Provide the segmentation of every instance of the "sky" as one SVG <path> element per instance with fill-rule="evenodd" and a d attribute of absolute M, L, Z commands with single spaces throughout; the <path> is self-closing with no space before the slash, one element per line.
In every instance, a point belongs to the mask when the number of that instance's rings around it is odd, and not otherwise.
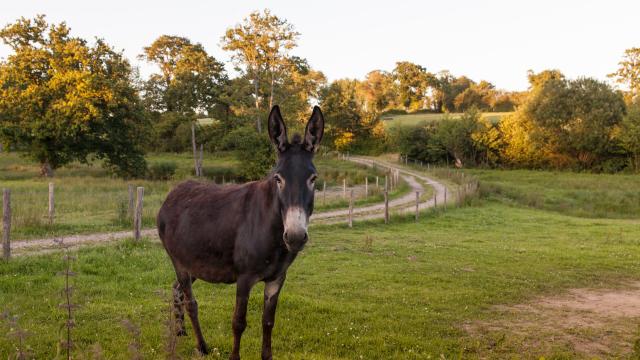
<path fill-rule="evenodd" d="M 143 48 L 162 34 L 184 36 L 202 44 L 212 56 L 226 63 L 231 55 L 220 48 L 220 39 L 226 29 L 239 23 L 252 11 L 268 8 L 275 14 L 288 20 L 301 34 L 299 46 L 291 53 L 308 59 L 313 68 L 323 71 L 329 80 L 347 77 L 363 79 L 369 71 L 377 69 L 391 71 L 397 61 L 413 61 L 434 72 L 446 69 L 456 76 L 465 75 L 477 81 L 487 80 L 504 90 L 526 90 L 528 70 L 558 69 L 571 78 L 587 76 L 609 81 L 606 75 L 615 71 L 625 49 L 640 46 L 640 1 L 589 1 L 548 0 L 526 1 L 443 1 L 283 1 L 209 1 L 173 0 L 138 1 L 134 0 L 84 1 L 59 0 L 55 1 L 11 0 L 0 3 L 0 27 L 19 18 L 45 14 L 50 22 L 66 21 L 74 35 L 89 39 L 101 37 L 115 48 L 123 51 L 133 64 L 139 66 L 142 75 L 146 76 L 155 70 L 153 66 L 137 59 Z M 0 44 L 0 57 L 5 59 L 11 50 Z"/>

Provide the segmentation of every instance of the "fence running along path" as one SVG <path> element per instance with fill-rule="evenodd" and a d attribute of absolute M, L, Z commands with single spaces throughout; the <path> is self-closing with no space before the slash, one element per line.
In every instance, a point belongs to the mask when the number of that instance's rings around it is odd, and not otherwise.
<path fill-rule="evenodd" d="M 414 214 L 416 210 L 420 211 L 445 204 L 446 185 L 423 174 L 383 161 L 351 156 L 345 158 L 345 160 L 372 167 L 378 168 L 389 169 L 395 172 L 397 179 L 402 178 L 411 188 L 409 192 L 395 199 L 389 201 L 389 211 L 398 214 Z M 93 244 L 119 240 L 132 237 L 131 230 L 106 233 L 59 236 L 64 238 L 65 245 L 76 246 L 86 244 Z M 11 251 L 15 251 L 15 255 L 34 254 L 57 248 L 53 238 L 45 239 L 23 240 L 11 242 Z M 375 204 L 359 207 L 353 207 L 351 211 L 353 222 L 357 220 L 385 219 L 385 202 Z M 325 224 L 344 223 L 348 219 L 350 208 L 316 213 L 311 216 L 312 223 Z M 416 204 L 416 192 L 424 194 L 424 186 L 416 179 L 433 188 L 434 192 L 433 196 L 426 200 L 420 201 Z M 139 237 L 157 237 L 157 231 L 154 227 L 150 229 L 139 229 Z M 128 199 L 132 202 L 133 195 Z M 449 201 L 456 201 L 450 197 Z M 464 190 L 468 188 L 463 186 Z"/>

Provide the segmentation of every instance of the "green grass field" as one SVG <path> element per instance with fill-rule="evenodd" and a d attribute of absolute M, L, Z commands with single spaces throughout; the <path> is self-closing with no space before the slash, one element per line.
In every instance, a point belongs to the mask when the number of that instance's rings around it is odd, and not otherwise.
<path fill-rule="evenodd" d="M 386 128 L 389 129 L 400 126 L 407 126 L 411 127 L 431 122 L 440 120 L 447 116 L 453 119 L 459 118 L 462 113 L 437 114 L 431 113 L 422 113 L 418 114 L 396 115 L 386 115 L 382 117 L 384 123 Z M 496 112 L 492 113 L 483 113 L 482 117 L 494 123 L 498 122 L 504 115 L 509 114 L 508 112 Z"/>
<path fill-rule="evenodd" d="M 571 356 L 573 349 L 560 347 L 549 353 L 520 348 L 517 335 L 503 334 L 498 346 L 493 339 L 469 337 L 462 326 L 466 321 L 490 319 L 492 305 L 520 303 L 538 295 L 557 293 L 571 287 L 609 285 L 640 278 L 640 227 L 637 220 L 584 219 L 507 205 L 494 201 L 484 201 L 476 205 L 423 217 L 417 224 L 406 218 L 395 218 L 389 227 L 379 222 L 358 223 L 350 230 L 343 226 L 314 226 L 311 230 L 311 242 L 291 268 L 280 302 L 274 335 L 274 355 L 282 359 L 412 359 L 445 358 Z M 124 358 L 132 336 L 119 324 L 126 318 L 141 328 L 142 352 L 150 359 L 163 357 L 169 288 L 174 274 L 163 250 L 157 243 L 146 242 L 135 244 L 128 242 L 80 250 L 73 266 L 78 275 L 74 278 L 77 326 L 73 331 L 78 354 L 98 343 L 107 358 Z M 20 258 L 0 264 L 0 302 L 10 313 L 19 315 L 19 325 L 33 334 L 25 342 L 38 358 L 54 357 L 64 318 L 60 307 L 63 279 L 55 275 L 63 266 L 60 254 L 49 254 L 44 256 Z M 205 336 L 215 351 L 209 358 L 228 357 L 230 350 L 234 287 L 196 282 L 195 289 Z M 260 347 L 261 284 L 254 288 L 249 306 L 249 326 L 243 341 L 243 355 L 250 359 L 258 357 Z M 179 340 L 179 353 L 187 357 L 194 355 L 194 339 L 191 335 Z M 13 350 L 12 340 L 0 337 L 0 354 L 8 354 Z"/>
<path fill-rule="evenodd" d="M 83 233 L 107 232 L 131 229 L 132 221 L 128 213 L 128 185 L 143 186 L 145 190 L 143 218 L 143 227 L 155 226 L 155 216 L 170 189 L 181 181 L 192 178 L 193 160 L 190 154 L 150 154 L 147 159 L 150 164 L 162 162 L 174 162 L 177 166 L 175 176 L 170 180 L 126 180 L 110 177 L 100 165 L 72 164 L 57 170 L 54 179 L 40 178 L 38 165 L 14 153 L 2 153 L 0 157 L 0 187 L 12 189 L 12 239 L 16 240 L 58 236 Z M 368 176 L 370 184 L 375 183 L 375 176 L 384 177 L 383 171 L 367 168 L 350 162 L 337 160 L 329 157 L 318 157 L 315 162 L 320 175 L 317 183 L 320 188 L 325 180 L 329 188 L 342 187 L 342 179 L 347 179 L 347 186 L 362 185 Z M 208 181 L 215 180 L 220 183 L 225 175 L 227 182 L 234 177 L 237 160 L 230 154 L 224 153 L 216 156 L 209 154 L 203 159 L 205 175 L 210 174 Z M 316 211 L 344 208 L 348 207 L 348 201 L 339 196 L 328 197 L 326 203 L 321 200 L 321 192 L 316 192 L 317 202 Z M 48 218 L 48 184 L 51 180 L 55 185 L 55 215 L 54 224 L 50 226 Z M 371 186 L 369 198 L 356 197 L 355 205 L 359 206 L 382 201 L 383 196 L 380 189 Z M 395 198 L 407 192 L 409 188 L 404 183 L 389 194 L 391 199 Z"/>

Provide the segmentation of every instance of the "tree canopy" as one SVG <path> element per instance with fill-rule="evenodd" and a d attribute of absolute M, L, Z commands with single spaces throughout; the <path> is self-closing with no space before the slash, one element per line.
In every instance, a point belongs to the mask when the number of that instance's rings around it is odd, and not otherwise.
<path fill-rule="evenodd" d="M 40 163 L 43 175 L 52 176 L 54 169 L 73 161 L 88 162 L 90 155 L 105 159 L 105 165 L 124 175 L 140 175 L 145 169 L 142 147 L 145 122 L 137 91 L 132 84 L 133 76 L 131 67 L 126 59 L 99 38 L 92 46 L 82 38 L 70 36 L 70 30 L 65 23 L 49 25 L 43 15 L 32 19 L 22 18 L 0 30 L 0 38 L 14 51 L 4 62 L 0 63 L 0 134 L 5 142 L 25 150 L 32 157 Z"/>

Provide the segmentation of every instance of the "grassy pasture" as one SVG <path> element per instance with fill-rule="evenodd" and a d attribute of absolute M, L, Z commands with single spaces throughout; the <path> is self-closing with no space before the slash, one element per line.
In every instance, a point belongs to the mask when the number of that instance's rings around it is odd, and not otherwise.
<path fill-rule="evenodd" d="M 452 119 L 457 119 L 463 114 L 459 113 L 439 114 L 435 113 L 420 113 L 418 114 L 394 115 L 386 115 L 382 117 L 384 123 L 386 128 L 389 129 L 400 126 L 407 126 L 411 127 L 419 125 L 441 120 L 446 116 Z M 509 112 L 490 112 L 482 114 L 482 118 L 487 119 L 494 123 L 498 122 L 505 115 L 509 114 Z"/>
<path fill-rule="evenodd" d="M 480 179 L 480 190 L 483 196 L 498 199 L 502 201 L 579 217 L 605 218 L 640 219 L 640 180 L 637 174 L 602 174 L 521 170 L 463 170 Z"/>
<path fill-rule="evenodd" d="M 388 227 L 380 222 L 356 223 L 353 230 L 341 225 L 312 227 L 310 243 L 291 268 L 280 302 L 274 334 L 274 353 L 280 359 L 415 359 L 488 357 L 493 358 L 531 357 L 570 358 L 577 356 L 571 348 L 560 346 L 545 354 L 538 349 L 522 349 L 515 334 L 503 333 L 487 338 L 471 338 L 462 327 L 465 322 L 491 319 L 493 305 L 519 303 L 539 295 L 558 293 L 567 288 L 586 286 L 611 286 L 627 280 L 640 278 L 640 228 L 635 220 L 577 218 L 541 210 L 510 206 L 496 201 L 481 201 L 472 206 L 423 216 L 417 224 L 409 218 L 396 217 Z M 78 274 L 74 279 L 77 325 L 73 332 L 78 349 L 86 349 L 99 343 L 106 358 L 127 358 L 126 351 L 132 337 L 119 323 L 127 318 L 140 327 L 142 351 L 148 359 L 163 357 L 169 288 L 174 275 L 160 244 L 123 242 L 79 251 L 74 267 Z M 62 279 L 54 274 L 64 266 L 58 253 L 18 259 L 0 265 L 0 304 L 18 317 L 20 325 L 33 334 L 26 342 L 38 359 L 53 357 L 64 319 L 60 308 Z M 230 320 L 233 309 L 234 287 L 195 282 L 195 289 L 205 336 L 215 353 L 208 358 L 228 358 L 232 337 Z M 259 358 L 262 287 L 260 283 L 254 288 L 249 306 L 248 327 L 243 340 L 243 358 Z M 179 339 L 178 352 L 187 358 L 193 355 L 193 336 L 188 324 L 189 337 Z M 12 340 L 0 336 L 0 355 L 12 352 Z"/>
<path fill-rule="evenodd" d="M 114 231 L 131 229 L 131 219 L 128 215 L 128 184 L 145 187 L 143 226 L 150 227 L 155 225 L 155 216 L 170 189 L 179 182 L 192 177 L 193 160 L 190 154 L 155 154 L 148 156 L 148 163 L 174 162 L 177 166 L 176 175 L 170 180 L 126 180 L 110 177 L 100 165 L 72 164 L 58 170 L 52 180 L 40 178 L 38 165 L 14 153 L 2 153 L 0 157 L 0 188 L 10 188 L 12 192 L 12 239 L 24 239 L 57 236 L 71 234 Z M 345 161 L 341 161 L 328 157 L 318 157 L 315 162 L 320 175 L 317 185 L 321 189 L 323 181 L 327 181 L 327 187 L 335 192 L 342 184 L 342 179 L 347 179 L 347 186 L 362 185 L 367 176 L 371 185 L 375 184 L 375 176 L 383 177 L 380 184 L 385 180 L 383 172 Z M 204 173 L 211 180 L 222 181 L 224 175 L 227 182 L 233 178 L 237 162 L 232 154 L 208 155 L 204 158 Z M 321 192 L 317 192 L 316 211 L 348 207 L 348 201 L 339 196 L 328 196 L 325 204 L 321 199 Z M 55 194 L 56 214 L 54 224 L 49 226 L 47 215 L 49 181 L 55 182 Z M 356 206 L 383 201 L 382 191 L 370 185 L 370 195 L 366 200 L 362 195 L 356 198 Z M 408 192 L 408 186 L 403 183 L 389 194 L 392 199 Z"/>

